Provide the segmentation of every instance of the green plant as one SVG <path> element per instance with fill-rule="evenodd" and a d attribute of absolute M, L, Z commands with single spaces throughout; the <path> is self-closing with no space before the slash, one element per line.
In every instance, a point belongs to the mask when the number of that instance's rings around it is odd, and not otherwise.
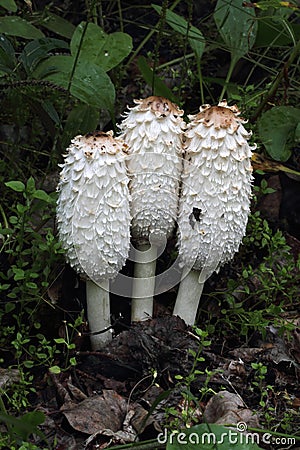
<path fill-rule="evenodd" d="M 16 410 L 28 406 L 27 395 L 34 390 L 32 386 L 33 378 L 28 370 L 38 366 L 51 366 L 58 352 L 55 345 L 40 331 L 43 326 L 39 316 L 43 308 L 50 306 L 47 297 L 47 290 L 54 277 L 53 267 L 62 259 L 62 251 L 53 233 L 53 213 L 56 195 L 49 195 L 45 191 L 36 188 L 34 179 L 30 177 L 26 183 L 19 181 L 10 181 L 5 183 L 7 189 L 3 198 L 3 202 L 7 203 L 10 198 L 11 206 L 2 207 L 1 244 L 1 253 L 5 263 L 0 273 L 0 285 L 1 299 L 3 307 L 0 312 L 1 334 L 1 347 L 6 349 L 6 358 L 3 362 L 7 365 L 18 367 L 20 374 L 20 380 L 5 390 L 4 394 L 9 405 Z M 12 355 L 14 359 L 14 364 L 10 363 Z"/>
<path fill-rule="evenodd" d="M 179 374 L 174 377 L 177 381 L 176 388 L 182 394 L 183 401 L 179 410 L 173 407 L 166 409 L 167 422 L 171 421 L 168 426 L 172 430 L 180 428 L 183 426 L 190 427 L 196 419 L 195 414 L 198 408 L 198 404 L 202 401 L 205 396 L 213 391 L 208 386 L 211 377 L 214 374 L 206 368 L 205 370 L 200 370 L 198 365 L 202 366 L 205 361 L 203 354 L 203 350 L 209 346 L 212 342 L 206 338 L 208 338 L 208 332 L 197 327 L 194 327 L 194 336 L 198 345 L 197 350 L 191 349 L 188 352 L 192 360 L 192 365 L 189 373 L 185 376 Z M 192 392 L 192 387 L 198 376 L 205 376 L 205 380 L 200 391 L 200 398 Z"/>
<path fill-rule="evenodd" d="M 283 233 L 279 230 L 273 231 L 266 220 L 262 218 L 260 212 L 256 211 L 250 215 L 247 234 L 243 241 L 245 246 L 241 251 L 241 256 L 247 254 L 248 261 L 239 268 L 239 276 L 234 279 L 229 279 L 224 292 L 210 294 L 215 297 L 222 296 L 225 303 L 221 311 L 221 321 L 227 324 L 230 329 L 248 338 L 254 330 L 259 331 L 265 337 L 267 326 L 271 323 L 277 328 L 281 334 L 290 333 L 294 328 L 293 324 L 285 319 L 283 313 L 286 308 L 294 302 L 297 297 L 298 287 L 300 281 L 299 274 L 299 260 L 295 261 Z M 257 254 L 261 255 L 257 262 Z"/>
<path fill-rule="evenodd" d="M 25 449 L 32 450 L 40 450 L 39 447 L 34 444 L 29 442 L 29 437 L 33 434 L 40 437 L 42 440 L 46 441 L 45 435 L 39 430 L 38 426 L 42 424 L 45 420 L 45 417 L 43 413 L 39 411 L 28 412 L 20 417 L 16 418 L 6 413 L 0 405 L 1 412 L 0 413 L 0 421 L 5 423 L 8 432 L 5 437 L 1 432 L 0 439 L 0 448 L 8 448 L 12 450 L 16 449 L 21 450 Z"/>
<path fill-rule="evenodd" d="M 64 366 L 62 369 L 60 366 L 56 365 L 49 367 L 49 372 L 58 374 L 62 371 L 66 371 L 73 367 L 77 365 L 76 357 L 71 355 L 74 353 L 72 351 L 77 347 L 74 343 L 74 338 L 78 335 L 79 331 L 78 330 L 83 323 L 83 310 L 81 314 L 75 319 L 74 323 L 64 321 L 65 338 L 55 338 L 54 341 L 55 343 L 63 346 L 62 352 L 64 359 Z"/>
<path fill-rule="evenodd" d="M 265 406 L 265 402 L 263 398 L 266 397 L 267 393 L 263 391 L 264 387 L 264 383 L 268 369 L 263 363 L 259 362 L 257 363 L 251 363 L 252 370 L 253 368 L 254 370 L 254 379 L 252 382 L 253 387 L 254 385 L 254 389 L 258 389 L 261 394 L 260 405 L 261 406 Z"/>
<path fill-rule="evenodd" d="M 49 147 L 52 151 L 52 158 L 56 151 L 61 151 L 75 134 L 86 133 L 94 130 L 102 116 L 102 121 L 115 121 L 115 103 L 116 95 L 113 80 L 113 71 L 128 55 L 132 48 L 131 36 L 123 32 L 106 33 L 96 22 L 84 21 L 76 27 L 68 21 L 58 17 L 46 9 L 43 14 L 29 12 L 26 7 L 19 8 L 15 2 L 1 6 L 19 14 L 0 17 L 0 83 L 4 89 L 6 107 L 5 124 L 8 118 L 10 108 L 12 112 L 16 102 L 22 106 L 19 123 L 22 128 L 36 119 L 36 112 L 39 116 L 39 127 L 42 126 L 50 142 Z M 50 34 L 43 31 L 44 27 L 52 32 Z M 96 2 L 91 2 L 91 12 Z M 59 54 L 53 55 L 53 50 Z M 37 151 L 31 148 L 31 152 Z"/>

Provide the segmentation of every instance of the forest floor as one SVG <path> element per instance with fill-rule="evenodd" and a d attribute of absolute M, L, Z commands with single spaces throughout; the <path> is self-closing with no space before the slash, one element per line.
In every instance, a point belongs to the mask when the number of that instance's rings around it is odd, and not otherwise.
<path fill-rule="evenodd" d="M 130 305 L 125 302 L 123 306 L 123 321 L 117 325 L 112 341 L 100 351 L 94 352 L 90 350 L 88 337 L 83 334 L 75 338 L 75 349 L 70 350 L 68 357 L 75 356 L 77 364 L 57 374 L 46 372 L 36 377 L 35 386 L 36 393 L 32 397 L 33 408 L 46 414 L 46 422 L 40 427 L 53 448 L 58 450 L 85 449 L 90 450 L 137 442 L 150 441 L 153 449 L 153 440 L 179 429 L 206 423 L 224 424 L 234 424 L 239 431 L 261 429 L 258 440 L 259 447 L 269 449 L 299 448 L 299 419 L 300 397 L 299 387 L 300 367 L 300 323 L 299 304 L 300 294 L 299 277 L 295 300 L 277 314 L 291 327 L 279 329 L 271 319 L 260 327 L 248 327 L 251 331 L 246 335 L 231 328 L 229 314 L 227 321 L 224 302 L 215 300 L 210 295 L 211 290 L 223 289 L 221 281 L 229 273 L 225 270 L 212 278 L 204 292 L 196 329 L 187 326 L 181 319 L 170 314 L 171 307 L 176 291 L 156 299 L 154 319 L 131 325 L 128 316 Z M 274 193 L 264 196 L 257 207 L 270 223 L 280 223 L 279 212 L 283 196 L 278 174 L 269 178 L 269 186 L 277 187 Z M 299 255 L 300 241 L 288 232 L 283 232 L 295 261 Z M 200 330 L 208 329 L 212 322 L 219 323 L 210 335 Z M 249 318 L 246 314 L 247 300 L 241 312 L 240 322 Z M 273 431 L 272 440 L 266 441 L 266 430 Z M 258 283 L 254 276 L 250 281 L 258 290 Z M 63 292 L 65 280 L 61 278 L 59 290 Z M 286 436 L 298 436 L 298 440 L 288 441 Z M 45 449 L 39 439 L 36 435 L 36 443 Z"/>

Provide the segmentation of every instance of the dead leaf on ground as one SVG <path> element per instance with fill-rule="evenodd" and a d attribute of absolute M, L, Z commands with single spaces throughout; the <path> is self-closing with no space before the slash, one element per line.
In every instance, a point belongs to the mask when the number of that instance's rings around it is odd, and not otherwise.
<path fill-rule="evenodd" d="M 20 381 L 20 373 L 18 369 L 9 369 L 0 368 L 0 388 L 3 389 L 14 383 L 19 383 Z"/>
<path fill-rule="evenodd" d="M 243 401 L 239 395 L 225 391 L 220 391 L 209 400 L 205 409 L 204 414 L 205 421 L 209 423 L 215 423 L 220 425 L 231 424 L 237 424 L 241 422 L 245 423 L 249 427 L 259 427 L 258 416 L 245 406 Z"/>
<path fill-rule="evenodd" d="M 114 432 L 121 430 L 126 413 L 127 404 L 126 400 L 114 391 L 110 390 L 103 390 L 103 394 L 88 398 L 77 404 L 75 402 L 71 408 L 69 403 L 66 407 L 62 406 L 61 410 L 67 419 L 70 425 L 76 430 L 90 435 L 100 431 L 108 429 Z"/>

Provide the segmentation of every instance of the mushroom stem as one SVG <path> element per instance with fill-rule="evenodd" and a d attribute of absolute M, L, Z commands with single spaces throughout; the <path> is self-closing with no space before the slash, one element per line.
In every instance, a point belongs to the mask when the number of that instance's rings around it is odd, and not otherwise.
<path fill-rule="evenodd" d="M 132 322 L 146 320 L 152 317 L 153 311 L 153 299 L 155 287 L 156 257 L 157 259 L 157 246 L 148 244 L 141 244 L 136 247 L 133 285 L 132 294 L 132 301 L 131 318 Z"/>
<path fill-rule="evenodd" d="M 97 284 L 91 280 L 87 280 L 86 283 L 87 311 L 87 315 L 89 327 L 91 333 L 98 332 L 102 333 L 91 335 L 91 342 L 92 350 L 96 351 L 100 349 L 108 343 L 112 338 L 111 330 L 110 329 L 105 333 L 100 332 L 111 326 L 110 317 L 110 307 L 109 284 L 109 280 L 106 280 L 101 283 Z"/>
<path fill-rule="evenodd" d="M 185 321 L 187 325 L 194 325 L 197 313 L 199 303 L 204 286 L 204 282 L 199 282 L 199 271 L 187 269 L 186 268 L 183 272 L 177 296 L 173 312 L 173 315 L 178 315 Z"/>

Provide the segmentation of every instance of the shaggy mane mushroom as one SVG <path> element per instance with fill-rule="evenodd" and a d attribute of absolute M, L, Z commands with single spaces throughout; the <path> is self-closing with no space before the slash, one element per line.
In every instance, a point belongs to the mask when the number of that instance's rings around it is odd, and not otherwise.
<path fill-rule="evenodd" d="M 182 168 L 182 137 L 185 124 L 182 118 L 183 112 L 174 104 L 167 99 L 162 97 L 152 96 L 142 100 L 135 100 L 136 106 L 130 108 L 120 126 L 122 139 L 127 143 L 129 155 L 127 159 L 127 165 L 130 178 L 132 229 L 132 238 L 136 248 L 135 255 L 135 265 L 132 298 L 132 321 L 140 321 L 151 317 L 153 312 L 153 298 L 155 286 L 155 280 L 156 262 L 158 249 L 163 247 L 173 231 L 178 211 L 179 182 Z"/>
<path fill-rule="evenodd" d="M 245 233 L 250 209 L 252 177 L 251 157 L 252 149 L 247 142 L 251 136 L 251 132 L 247 132 L 243 125 L 246 121 L 239 117 L 239 109 L 235 106 L 229 107 L 224 100 L 217 106 L 203 105 L 197 115 L 189 117 L 191 121 L 186 132 L 186 150 L 182 180 L 182 190 L 179 204 L 178 237 L 179 256 L 184 269 L 173 313 L 180 316 L 190 325 L 194 324 L 198 306 L 205 280 L 215 271 L 232 258 L 237 251 Z"/>
<path fill-rule="evenodd" d="M 124 264 L 128 256 L 130 243 L 130 221 L 128 179 L 125 162 L 127 148 L 122 140 L 113 138 L 112 132 L 97 132 L 84 136 L 79 135 L 73 139 L 64 157 L 58 189 L 57 216 L 59 239 L 66 253 L 66 260 L 76 271 L 86 279 L 87 313 L 89 326 L 91 333 L 91 343 L 94 350 L 101 348 L 105 343 L 111 339 L 111 330 L 103 332 L 110 327 L 110 313 L 109 280 L 115 277 Z"/>

